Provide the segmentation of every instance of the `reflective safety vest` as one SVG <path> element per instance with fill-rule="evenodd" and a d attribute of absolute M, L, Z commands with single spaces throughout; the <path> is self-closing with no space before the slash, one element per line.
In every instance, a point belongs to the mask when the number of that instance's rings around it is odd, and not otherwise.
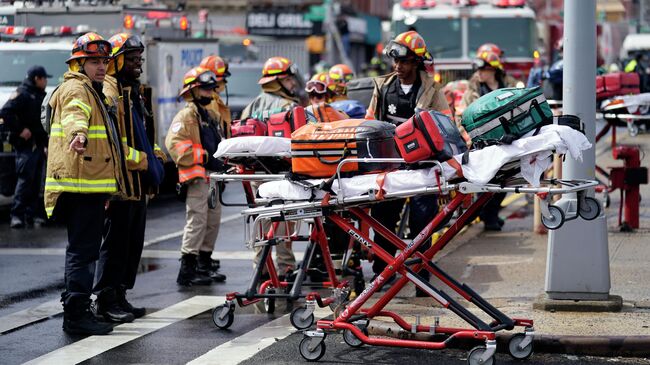
<path fill-rule="evenodd" d="M 183 183 L 196 179 L 202 179 L 207 180 L 206 169 L 202 166 L 207 160 L 207 152 L 201 144 L 200 125 L 201 118 L 196 105 L 190 102 L 173 118 L 165 140 L 165 145 L 178 169 L 179 177 L 179 182 Z"/>
<path fill-rule="evenodd" d="M 48 155 L 45 190 L 45 207 L 48 217 L 53 214 L 59 195 L 64 192 L 85 194 L 94 193 L 103 193 L 112 194 L 121 190 L 124 184 L 123 173 L 126 169 L 120 143 L 118 131 L 98 95 L 92 87 L 90 79 L 83 74 L 69 71 L 64 76 L 64 82 L 55 91 L 49 101 L 49 106 L 52 111 L 49 122 L 51 132 L 48 147 Z M 69 145 L 76 135 L 84 135 L 87 141 L 86 150 L 82 155 L 69 150 Z"/>

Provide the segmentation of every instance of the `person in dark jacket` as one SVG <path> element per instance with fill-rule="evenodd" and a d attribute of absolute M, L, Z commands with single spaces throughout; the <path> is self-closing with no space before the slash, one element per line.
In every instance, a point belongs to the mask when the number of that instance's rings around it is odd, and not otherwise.
<path fill-rule="evenodd" d="M 8 127 L 10 131 L 10 142 L 16 150 L 16 169 L 17 181 L 11 213 L 10 228 L 22 228 L 28 225 L 44 222 L 44 210 L 39 209 L 39 198 L 41 189 L 46 147 L 48 142 L 48 136 L 41 123 L 41 105 L 46 94 L 45 90 L 50 76 L 42 66 L 33 66 L 28 71 L 25 79 L 2 108 L 0 112 L 0 116 Z"/>

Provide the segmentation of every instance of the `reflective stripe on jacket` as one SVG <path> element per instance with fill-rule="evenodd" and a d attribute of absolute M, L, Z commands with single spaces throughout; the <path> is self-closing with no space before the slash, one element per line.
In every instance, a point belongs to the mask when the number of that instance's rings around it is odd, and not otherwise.
<path fill-rule="evenodd" d="M 105 193 L 112 194 L 121 190 L 124 185 L 122 172 L 123 158 L 117 131 L 98 95 L 92 88 L 91 80 L 84 74 L 69 71 L 65 73 L 63 83 L 56 90 L 48 102 L 52 109 L 51 124 L 51 133 L 49 141 L 45 191 L 45 207 L 48 217 L 52 215 L 59 196 L 62 192 L 83 193 Z M 68 149 L 70 144 L 77 134 L 85 136 L 87 140 L 86 150 L 82 155 Z"/>
<path fill-rule="evenodd" d="M 202 166 L 207 160 L 207 153 L 203 148 L 201 144 L 200 133 L 200 116 L 196 105 L 189 101 L 184 108 L 178 112 L 170 125 L 165 141 L 165 145 L 178 169 L 179 175 L 179 182 L 184 183 L 198 178 L 203 179 L 207 179 L 206 169 Z"/>

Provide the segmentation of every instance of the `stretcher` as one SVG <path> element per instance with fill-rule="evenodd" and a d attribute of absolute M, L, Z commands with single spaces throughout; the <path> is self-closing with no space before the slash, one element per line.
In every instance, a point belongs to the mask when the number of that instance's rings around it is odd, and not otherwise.
<path fill-rule="evenodd" d="M 310 293 L 312 299 L 322 307 L 329 306 L 333 309 L 349 297 L 350 289 L 347 282 L 338 279 L 321 219 L 301 219 L 289 224 L 285 221 L 275 221 L 259 227 L 257 240 L 247 242 L 248 249 L 261 248 L 260 265 L 256 266 L 245 293 L 231 292 L 226 295 L 226 304 L 216 307 L 213 311 L 213 321 L 216 326 L 222 329 L 230 328 L 234 320 L 235 303 L 242 307 L 263 301 L 264 307 L 267 313 L 273 313 L 275 309 L 275 300 L 282 299 L 293 301 L 307 296 L 301 292 L 303 286 L 326 288 L 331 288 L 332 292 L 329 297 L 321 298 L 318 292 Z M 247 137 L 227 140 L 227 143 L 221 143 L 215 155 L 231 167 L 228 173 L 219 175 L 212 174 L 209 205 L 214 207 L 218 198 L 222 205 L 230 206 L 235 205 L 253 207 L 263 204 L 255 201 L 252 185 L 284 178 L 291 166 L 288 151 L 290 139 L 274 137 Z M 307 246 L 304 258 L 292 276 L 281 277 L 277 271 L 272 256 L 272 247 L 287 241 L 306 241 Z M 246 198 L 246 203 L 224 202 L 219 183 L 236 182 L 242 183 Z M 319 249 L 322 255 L 327 278 L 321 282 L 310 282 L 306 280 L 314 254 Z M 299 329 L 307 328 L 313 324 L 312 323 L 293 324 Z M 301 234 L 304 223 L 308 225 L 307 234 Z M 268 270 L 268 279 L 264 279 L 264 269 Z M 231 313 L 226 318 L 222 313 Z M 282 227 L 284 234 L 278 234 Z"/>
<path fill-rule="evenodd" d="M 259 233 L 259 228 L 267 222 L 327 218 L 388 265 L 352 302 L 343 303 L 336 308 L 334 319 L 318 320 L 314 330 L 306 330 L 299 346 L 300 355 L 310 362 L 320 359 L 326 351 L 325 340 L 328 333 L 342 331 L 344 340 L 350 346 L 357 347 L 363 344 L 428 349 L 444 349 L 456 339 L 471 339 L 485 343 L 469 351 L 469 364 L 493 364 L 496 347 L 496 332 L 522 326 L 525 330 L 512 336 L 508 345 L 510 354 L 517 359 L 527 358 L 532 353 L 533 321 L 529 319 L 511 318 L 494 307 L 468 286 L 455 280 L 431 260 L 457 233 L 477 216 L 481 208 L 495 193 L 506 192 L 536 194 L 542 198 L 542 222 L 548 229 L 557 229 L 567 220 L 581 218 L 591 220 L 600 215 L 600 203 L 587 195 L 587 190 L 596 186 L 599 182 L 591 180 L 539 180 L 538 168 L 550 165 L 552 151 L 567 153 L 573 158 L 580 158 L 581 152 L 591 146 L 583 135 L 567 127 L 549 126 L 540 135 L 523 138 L 508 146 L 494 146 L 468 153 L 461 174 L 449 164 L 433 161 L 434 166 L 424 169 L 391 172 L 342 178 L 340 172 L 345 163 L 395 163 L 397 159 L 347 159 L 338 164 L 336 177 L 326 180 L 290 181 L 285 178 L 265 183 L 260 188 L 263 196 L 256 199 L 257 206 L 242 210 L 246 223 L 245 235 L 248 243 L 253 244 L 265 239 Z M 421 232 L 410 242 L 403 241 L 390 229 L 381 225 L 363 209 L 379 202 L 425 194 L 449 195 L 450 200 Z M 472 328 L 451 328 L 433 324 L 410 323 L 395 312 L 385 310 L 386 306 L 409 281 L 428 294 L 442 306 L 450 310 L 466 321 Z M 402 340 L 368 336 L 368 320 L 386 316 L 407 331 L 433 333 L 439 341 Z M 456 300 L 417 274 L 421 270 L 426 270 L 463 298 L 476 306 L 494 320 L 489 323 L 485 322 L 464 307 Z M 312 325 L 318 298 L 311 293 L 306 296 L 304 306 L 294 309 L 290 316 L 292 323 Z M 440 227 L 449 220 L 469 194 L 482 193 L 449 227 L 431 247 L 421 252 L 421 248 Z M 397 256 L 391 256 L 368 235 L 342 216 L 349 214 L 359 221 L 368 224 L 377 235 L 381 235 L 401 251 Z M 562 209 L 551 204 L 553 195 L 577 194 L 578 213 L 568 218 Z M 399 278 L 371 307 L 365 307 L 369 299 L 397 274 Z M 232 321 L 231 301 L 216 312 L 217 320 L 225 322 Z M 226 181 L 233 176 L 214 174 L 210 178 L 215 181 Z"/>

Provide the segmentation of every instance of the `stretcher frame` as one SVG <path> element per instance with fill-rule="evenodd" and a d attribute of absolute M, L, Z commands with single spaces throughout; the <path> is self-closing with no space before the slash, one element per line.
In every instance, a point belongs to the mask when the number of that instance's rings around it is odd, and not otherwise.
<path fill-rule="evenodd" d="M 586 196 L 586 190 L 596 186 L 599 182 L 588 180 L 541 180 L 549 186 L 535 187 L 498 184 L 477 185 L 468 182 L 450 183 L 440 175 L 436 185 L 404 191 L 383 194 L 383 200 L 402 198 L 424 194 L 447 194 L 454 190 L 456 194 L 411 243 L 407 244 L 359 207 L 378 202 L 376 192 L 371 190 L 368 194 L 352 197 L 326 195 L 323 200 L 284 203 L 268 206 L 245 209 L 242 213 L 246 218 L 246 236 L 249 241 L 255 241 L 254 231 L 264 220 L 287 221 L 326 216 L 351 237 L 371 250 L 374 255 L 388 264 L 383 272 L 379 274 L 353 302 L 335 312 L 336 318 L 332 320 L 318 320 L 316 330 L 306 331 L 299 347 L 301 355 L 309 361 L 317 361 L 325 352 L 325 333 L 342 330 L 345 342 L 352 346 L 359 346 L 363 344 L 428 349 L 444 349 L 455 339 L 471 339 L 485 341 L 485 346 L 479 346 L 471 350 L 468 359 L 471 364 L 486 364 L 492 362 L 496 347 L 496 332 L 503 329 L 510 330 L 517 326 L 524 327 L 524 332 L 514 335 L 510 341 L 509 347 L 512 357 L 525 358 L 532 354 L 533 321 L 528 319 L 511 318 L 497 309 L 466 285 L 458 282 L 431 261 L 437 252 L 447 245 L 456 234 L 477 216 L 481 207 L 497 192 L 531 193 L 541 197 L 543 219 L 559 221 L 553 229 L 559 228 L 564 221 L 582 216 L 586 219 L 595 219 L 600 212 L 600 206 L 596 200 Z M 415 323 L 410 323 L 396 313 L 383 309 L 408 282 L 412 282 L 444 307 L 449 309 L 471 325 L 473 329 L 451 328 L 419 324 L 419 317 Z M 365 329 L 370 318 L 389 317 L 405 330 L 443 335 L 445 339 L 438 342 L 377 338 L 370 337 Z M 495 320 L 488 325 L 448 295 L 434 286 L 416 273 L 423 268 Z M 417 251 L 444 222 L 448 220 L 465 199 L 467 194 L 483 193 L 430 248 L 423 253 Z M 359 220 L 367 224 L 402 252 L 394 257 L 378 246 L 364 233 L 338 214 L 346 210 Z M 576 193 L 578 197 L 578 206 L 587 205 L 573 217 L 565 218 L 562 209 L 549 205 L 554 194 Z M 306 305 L 293 311 L 291 315 L 292 323 L 312 318 L 317 298 L 310 293 L 306 298 Z M 374 159 L 364 158 L 343 160 L 337 168 L 336 178 L 339 183 L 339 195 L 343 187 L 340 171 L 344 163 L 393 163 L 400 159 Z M 403 275 L 371 308 L 362 308 L 369 298 L 378 291 L 396 273 Z M 438 171 L 442 171 L 442 166 L 436 161 Z M 221 176 L 214 176 L 218 181 Z"/>

